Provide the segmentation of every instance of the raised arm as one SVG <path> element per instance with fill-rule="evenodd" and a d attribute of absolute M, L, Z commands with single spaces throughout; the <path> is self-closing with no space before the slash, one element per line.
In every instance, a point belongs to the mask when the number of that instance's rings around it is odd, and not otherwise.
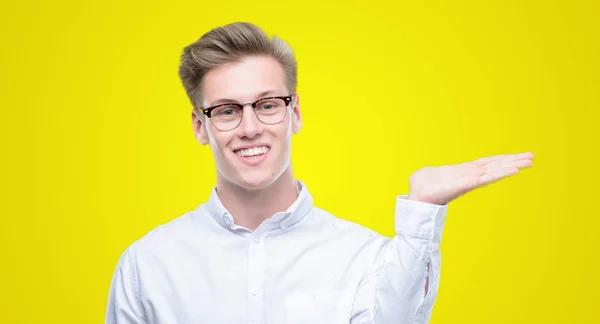
<path fill-rule="evenodd" d="M 533 156 L 530 152 L 511 155 L 500 155 L 454 165 L 424 168 L 414 173 L 409 179 L 410 189 L 409 195 L 397 197 L 395 219 L 395 237 L 382 246 L 381 251 L 372 271 L 360 284 L 355 299 L 351 320 L 351 324 L 424 324 L 429 322 L 438 291 L 441 265 L 440 245 L 442 232 L 445 221 L 448 203 L 470 191 L 518 173 L 520 169 L 531 167 Z"/>

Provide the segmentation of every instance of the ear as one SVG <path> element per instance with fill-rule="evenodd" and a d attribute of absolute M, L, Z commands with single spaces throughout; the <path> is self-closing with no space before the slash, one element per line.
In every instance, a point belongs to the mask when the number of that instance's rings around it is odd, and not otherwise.
<path fill-rule="evenodd" d="M 302 125 L 302 118 L 300 110 L 299 96 L 297 93 L 292 101 L 293 105 L 292 110 L 292 130 L 294 134 L 296 134 L 300 132 Z"/>
<path fill-rule="evenodd" d="M 203 125 L 207 117 L 203 115 L 201 115 L 202 113 L 195 109 L 192 112 L 192 118 L 194 134 L 197 141 L 202 145 L 208 144 L 208 138 L 207 134 L 206 125 Z"/>

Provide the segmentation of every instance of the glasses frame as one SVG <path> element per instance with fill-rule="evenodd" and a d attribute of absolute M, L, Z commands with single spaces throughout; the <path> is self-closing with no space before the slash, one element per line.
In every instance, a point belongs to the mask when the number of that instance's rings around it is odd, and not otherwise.
<path fill-rule="evenodd" d="M 211 119 L 211 123 L 218 129 L 222 131 L 228 131 L 232 130 L 236 128 L 240 125 L 243 118 L 243 108 L 248 105 L 251 105 L 256 116 L 259 121 L 264 124 L 269 125 L 274 125 L 279 123 L 285 119 L 285 115 L 287 115 L 287 109 L 292 101 L 295 94 L 285 96 L 273 96 L 261 98 L 253 102 L 239 103 L 233 102 L 220 104 L 205 108 L 199 107 L 195 108 L 200 111 L 209 118 L 211 118 L 211 114 L 213 110 L 223 106 L 235 106 L 239 108 L 241 112 L 241 117 L 239 123 L 234 127 L 230 129 L 226 130 L 222 130 L 217 127 Z M 271 99 L 282 99 L 285 103 L 286 113 L 282 119 L 278 122 L 269 124 L 264 122 L 260 119 L 256 113 L 256 106 L 261 102 L 265 100 L 269 100 Z"/>

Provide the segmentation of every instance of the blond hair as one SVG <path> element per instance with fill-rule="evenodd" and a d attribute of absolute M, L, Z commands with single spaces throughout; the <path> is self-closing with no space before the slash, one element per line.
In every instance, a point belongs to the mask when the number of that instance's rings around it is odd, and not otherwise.
<path fill-rule="evenodd" d="M 179 76 L 192 105 L 197 108 L 201 106 L 203 100 L 201 90 L 205 75 L 210 71 L 224 64 L 235 62 L 249 56 L 269 56 L 277 60 L 282 67 L 285 75 L 288 91 L 295 94 L 297 85 L 297 63 L 293 52 L 289 45 L 274 35 L 270 40 L 263 30 L 254 24 L 243 22 L 236 22 L 210 30 L 197 41 L 184 48 L 179 69 Z"/>

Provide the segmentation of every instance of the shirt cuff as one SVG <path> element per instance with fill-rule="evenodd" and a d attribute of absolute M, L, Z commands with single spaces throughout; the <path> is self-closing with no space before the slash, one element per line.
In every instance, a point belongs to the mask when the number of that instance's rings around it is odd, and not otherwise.
<path fill-rule="evenodd" d="M 411 200 L 407 199 L 408 195 L 401 195 L 396 198 L 395 219 L 395 232 L 398 234 L 406 234 L 414 236 L 421 237 L 436 243 L 440 243 L 448 205 L 440 205 Z"/>

